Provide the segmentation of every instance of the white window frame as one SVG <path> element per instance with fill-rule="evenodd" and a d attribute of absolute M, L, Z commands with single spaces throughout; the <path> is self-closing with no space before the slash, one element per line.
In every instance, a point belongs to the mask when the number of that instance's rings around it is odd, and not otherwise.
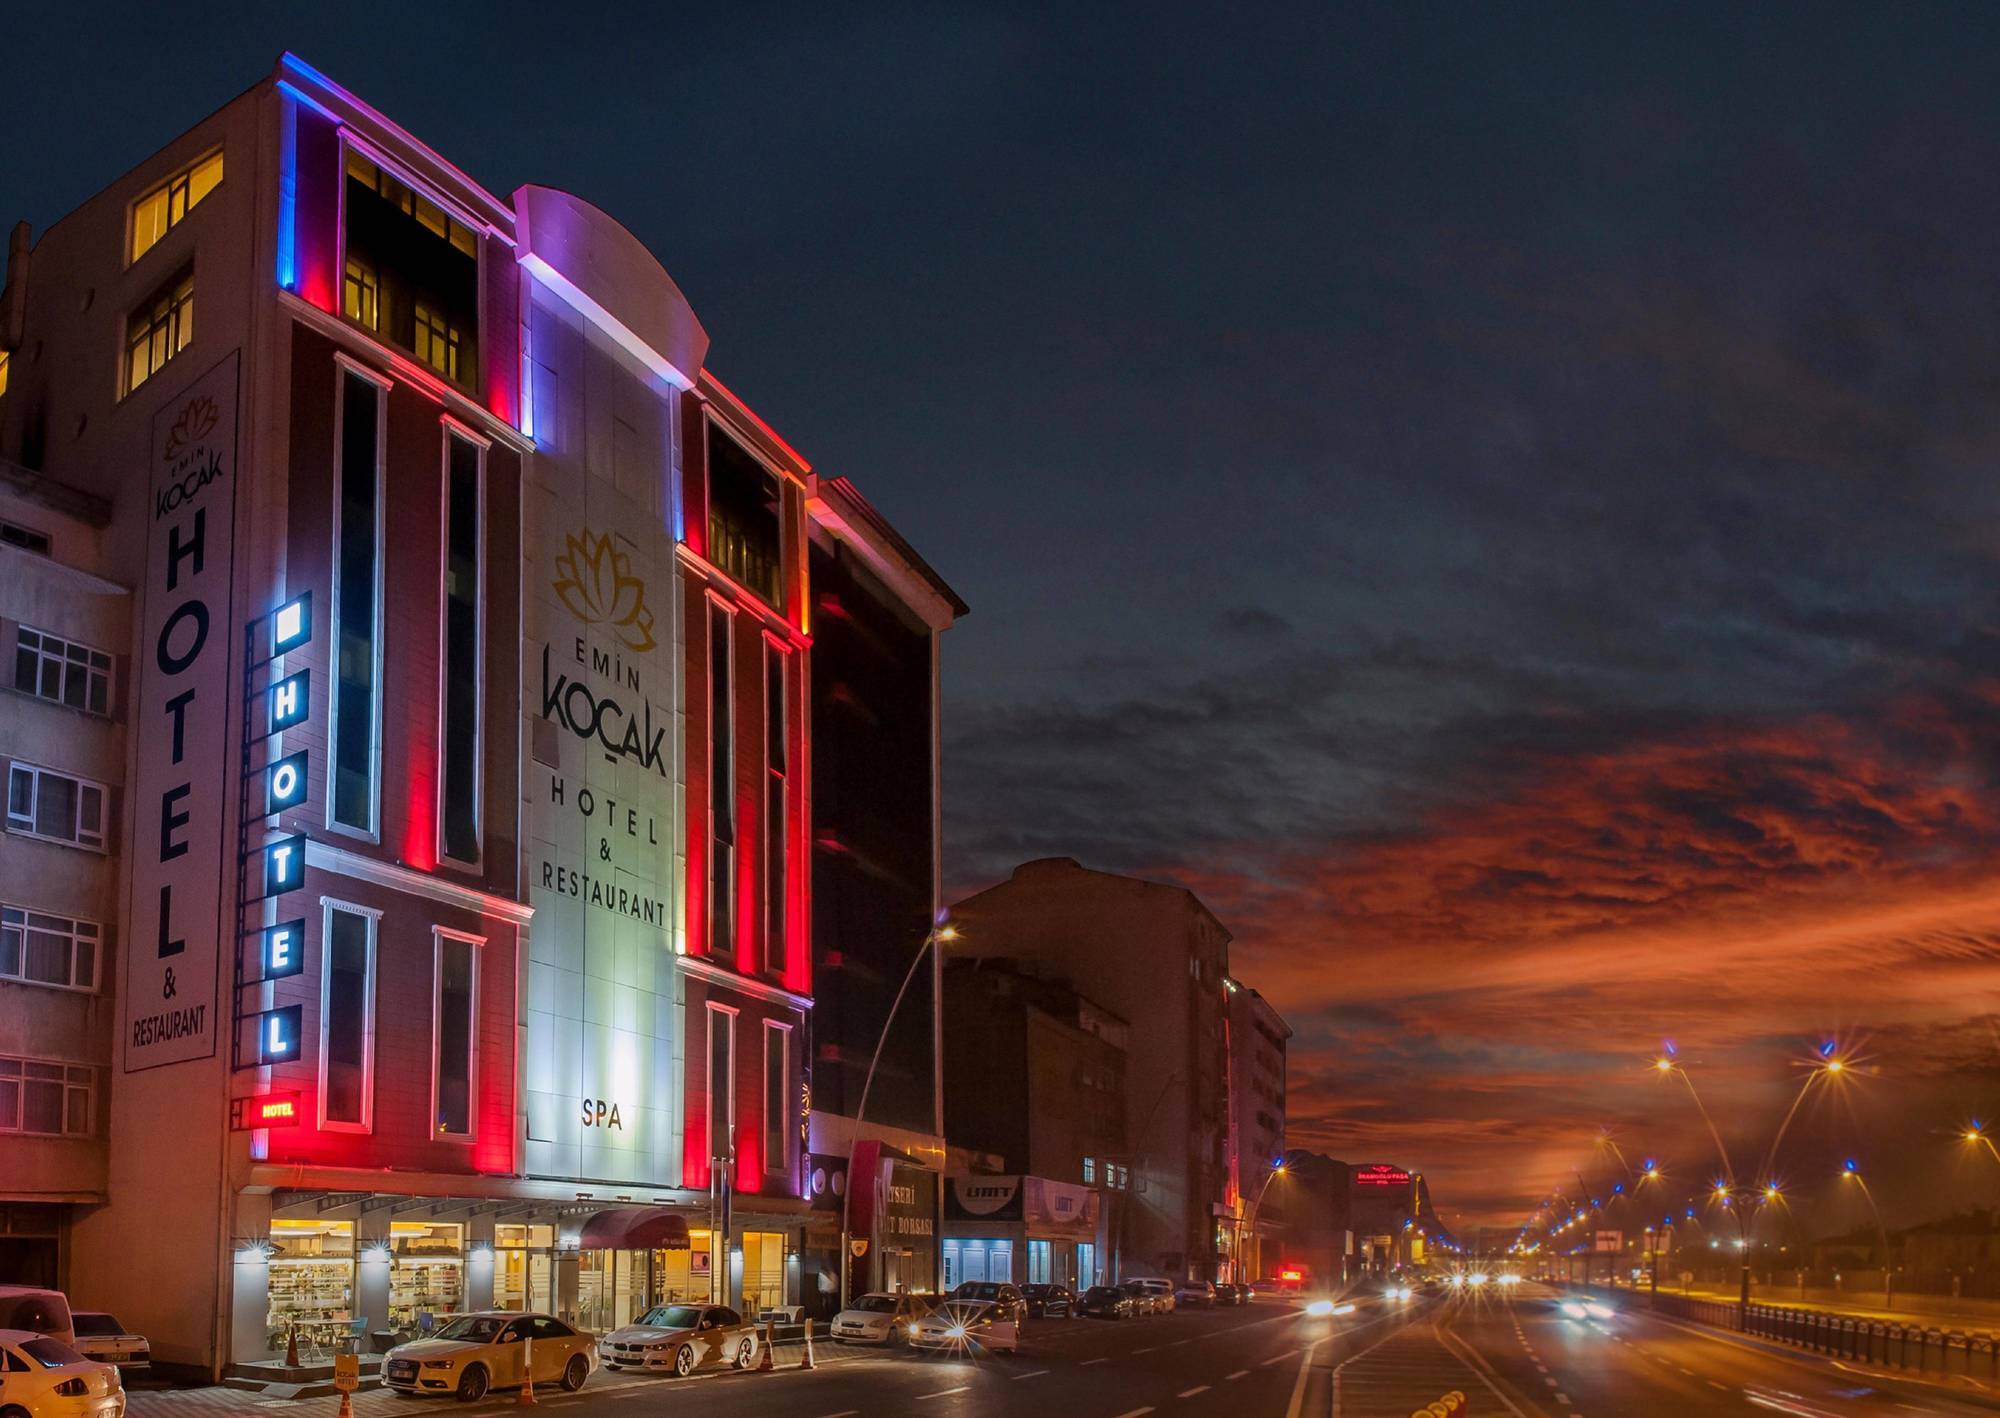
<path fill-rule="evenodd" d="M 785 1105 L 790 1095 L 791 1023 L 766 1017 L 763 1021 L 763 1069 L 764 1073 L 763 1126 L 764 1169 L 766 1173 L 786 1173 L 789 1167 L 790 1131 Z M 780 1077 L 778 1093 L 781 1109 L 775 1120 L 770 1115 L 771 1082 L 770 1078 L 771 1036 L 774 1032 L 780 1036 L 778 1046 Z M 774 1129 L 780 1141 L 774 1161 L 769 1144 Z"/>
<path fill-rule="evenodd" d="M 84 713 L 96 718 L 109 719 L 112 713 L 116 659 L 109 651 L 32 625 L 20 624 L 16 633 L 16 660 L 10 671 L 13 675 L 12 688 L 42 702 Z M 59 681 L 57 694 L 52 697 L 41 691 L 42 668 L 50 660 L 57 664 L 61 682 L 73 670 L 80 671 L 85 677 L 85 705 L 69 705 L 63 691 L 65 686 Z M 19 654 L 23 648 L 35 657 L 36 671 L 33 685 L 24 686 L 19 683 Z M 101 711 L 89 707 L 89 690 L 93 679 L 99 677 L 103 680 L 105 708 Z M 80 663 L 68 657 L 69 651 L 82 651 L 87 658 Z M 22 644 L 20 636 L 36 636 L 36 644 L 30 648 Z M 100 671 L 88 657 L 101 657 L 105 663 Z"/>
<path fill-rule="evenodd" d="M 719 1161 L 733 1157 L 733 1135 L 729 1137 L 730 1146 L 727 1152 L 718 1150 L 718 1129 L 712 1106 L 715 1095 L 713 1076 L 715 1030 L 718 1016 L 725 1017 L 728 1034 L 727 1116 L 723 1120 L 724 1129 L 733 1130 L 737 1113 L 736 1082 L 737 1072 L 736 1025 L 740 1010 L 736 1007 L 711 1000 L 706 1002 L 707 1026 L 705 1036 L 704 1077 L 706 1088 L 704 1105 L 708 1110 L 708 1158 L 711 1174 Z"/>
<path fill-rule="evenodd" d="M 708 691 L 706 723 L 706 766 L 712 778 L 715 763 L 714 662 L 713 643 L 716 610 L 723 612 L 729 629 L 724 644 L 729 680 L 728 712 L 731 749 L 727 799 L 731 808 L 732 834 L 729 870 L 735 873 L 737 853 L 741 850 L 740 825 L 734 818 L 734 764 L 741 747 L 734 720 L 738 685 L 735 661 L 734 631 L 738 609 L 724 598 L 711 591 L 706 596 L 707 607 L 704 617 L 704 684 Z M 707 810 L 707 865 L 708 875 L 706 941 L 708 957 L 713 960 L 726 959 L 733 970 L 736 960 L 735 918 L 742 906 L 734 894 L 735 882 L 732 878 L 731 919 L 725 922 L 724 950 L 718 949 L 714 926 L 717 896 L 715 884 L 718 861 L 714 784 L 711 780 Z"/>
<path fill-rule="evenodd" d="M 488 580 L 487 527 L 487 454 L 492 441 L 457 419 L 444 415 L 441 420 L 439 607 L 438 744 L 439 763 L 436 807 L 437 861 L 477 872 L 483 867 L 484 745 L 484 718 L 486 710 L 486 617 Z M 446 601 L 448 592 L 452 442 L 455 438 L 471 444 L 476 452 L 476 508 L 478 557 L 474 623 L 475 743 L 473 754 L 472 813 L 477 844 L 470 860 L 448 854 L 445 845 L 446 778 L 443 761 L 446 732 L 447 630 Z"/>
<path fill-rule="evenodd" d="M 428 1125 L 431 1140 L 471 1145 L 477 1140 L 479 1117 L 479 1006 L 481 965 L 487 938 L 469 933 L 434 925 L 431 1071 L 430 1103 Z M 446 940 L 469 945 L 474 948 L 469 1005 L 467 1129 L 463 1134 L 439 1131 L 437 1123 L 442 1054 L 441 1049 L 442 958 Z"/>
<path fill-rule="evenodd" d="M 13 902 L 0 902 L 0 931 L 14 931 L 20 933 L 19 958 L 15 973 L 6 973 L 0 968 L 0 979 L 32 987 L 63 990 L 75 993 L 96 994 L 104 971 L 105 938 L 102 923 L 43 911 Z M 69 983 L 57 983 L 33 978 L 24 973 L 27 954 L 27 933 L 32 930 L 66 936 L 70 943 Z M 93 969 L 90 983 L 76 983 L 76 954 L 79 941 L 87 938 L 93 949 Z M 53 932 L 30 923 L 36 917 L 61 923 L 69 928 L 65 931 Z M 18 913 L 20 920 L 5 920 L 6 913 Z"/>
<path fill-rule="evenodd" d="M 0 1063 L 16 1065 L 12 1078 L 16 1085 L 16 1101 L 14 1115 L 11 1119 L 0 1117 L 0 1135 L 64 1138 L 87 1138 L 95 1135 L 98 1111 L 97 1093 L 97 1070 L 95 1066 L 70 1060 L 49 1059 L 20 1055 L 0 1055 Z M 62 1129 L 56 1133 L 32 1131 L 25 1129 L 27 1070 L 29 1066 L 62 1069 L 64 1075 L 59 1085 L 62 1090 Z M 81 1131 L 69 1128 L 70 1091 L 79 1088 L 85 1092 L 87 1117 Z M 50 1079 L 36 1079 L 40 1083 L 56 1082 Z"/>
<path fill-rule="evenodd" d="M 104 783 L 16 758 L 9 763 L 5 828 L 7 834 L 104 855 L 108 854 L 106 843 L 106 820 L 109 816 L 111 789 Z M 14 777 L 17 773 L 30 775 L 35 785 L 31 792 L 28 816 L 30 825 L 36 820 L 41 778 L 52 777 L 67 781 L 77 786 L 77 836 L 66 838 L 41 833 L 32 826 L 18 826 L 12 810 Z M 95 843 L 82 840 L 80 824 L 82 819 L 83 792 L 85 788 L 96 790 L 98 795 L 99 815 Z"/>
<path fill-rule="evenodd" d="M 321 973 L 317 1077 L 318 1099 L 318 1125 L 321 1131 L 372 1134 L 377 1012 L 379 927 L 383 912 L 379 909 L 323 895 L 320 946 L 322 962 Z M 333 956 L 332 944 L 333 918 L 337 913 L 358 916 L 366 921 L 366 981 L 364 989 L 364 1006 L 361 1120 L 357 1122 L 330 1120 L 327 1113 L 330 1030 L 330 996 Z"/>
<path fill-rule="evenodd" d="M 228 167 L 224 147 L 218 146 L 206 151 L 133 199 L 127 206 L 125 256 L 128 269 L 158 247 L 168 234 L 177 227 L 226 180 Z M 211 160 L 218 157 L 225 158 L 222 174 L 201 198 L 187 201 L 178 217 L 173 215 L 171 189 L 177 185 L 191 182 L 192 175 Z M 167 220 L 160 233 L 144 250 L 133 250 L 138 233 L 137 222 L 139 210 L 143 204 L 162 193 L 167 193 Z"/>
<path fill-rule="evenodd" d="M 388 489 L 386 437 L 392 379 L 336 351 L 330 510 L 330 607 L 327 657 L 328 701 L 325 801 L 325 827 L 330 831 L 378 844 L 381 839 L 381 776 L 384 709 L 385 559 L 385 513 Z M 338 755 L 341 576 L 340 552 L 343 529 L 341 483 L 345 450 L 343 439 L 345 394 L 349 374 L 375 385 L 378 396 L 375 444 L 376 495 L 375 499 L 371 725 L 369 751 L 368 826 L 358 827 L 336 819 Z"/>

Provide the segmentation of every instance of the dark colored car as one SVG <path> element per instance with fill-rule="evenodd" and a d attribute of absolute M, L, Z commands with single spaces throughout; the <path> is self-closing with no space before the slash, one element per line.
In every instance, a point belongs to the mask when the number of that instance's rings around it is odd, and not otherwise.
<path fill-rule="evenodd" d="M 1075 1295 L 1065 1287 L 1053 1284 L 1036 1283 L 1023 1286 L 1022 1291 L 1029 1316 L 1038 1318 L 1051 1317 L 1073 1318 L 1075 1311 Z"/>
<path fill-rule="evenodd" d="M 1119 1319 L 1132 1318 L 1134 1311 L 1132 1297 L 1121 1288 L 1109 1286 L 1091 1286 L 1077 1300 L 1076 1312 L 1088 1317 Z"/>
<path fill-rule="evenodd" d="M 1249 1287 L 1225 1282 L 1218 1282 L 1214 1288 L 1216 1306 L 1235 1306 L 1247 1303 L 1249 1296 Z"/>

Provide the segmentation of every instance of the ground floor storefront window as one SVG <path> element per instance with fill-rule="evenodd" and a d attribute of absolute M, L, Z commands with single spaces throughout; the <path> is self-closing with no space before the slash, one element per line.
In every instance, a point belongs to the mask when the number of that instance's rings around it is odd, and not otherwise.
<path fill-rule="evenodd" d="M 300 1344 L 313 1349 L 330 1349 L 337 1339 L 348 1335 L 352 1329 L 355 1270 L 354 1223 L 350 1221 L 272 1220 L 268 1266 L 269 1304 L 266 1339 L 269 1350 L 282 1353 L 295 1326 Z"/>
<path fill-rule="evenodd" d="M 464 1277 L 465 1227 L 452 1223 L 392 1222 L 389 1241 L 390 1261 L 389 1327 L 426 1333 L 442 1324 L 442 1317 L 458 1312 L 464 1306 Z"/>
<path fill-rule="evenodd" d="M 1080 1290 L 1102 1283 L 1098 1276 L 1096 1261 L 1096 1247 L 1094 1243 L 1080 1242 L 1075 1245 L 1075 1288 Z"/>
<path fill-rule="evenodd" d="M 1049 1284 L 1053 1282 L 1052 1249 L 1051 1241 L 1031 1239 L 1027 1243 L 1027 1283 Z"/>
<path fill-rule="evenodd" d="M 495 1225 L 493 1242 L 495 1254 L 494 1301 L 496 1308 L 553 1313 L 555 1303 L 553 1276 L 553 1253 L 555 1229 L 552 1225 Z"/>
<path fill-rule="evenodd" d="M 750 1231 L 743 1234 L 742 1311 L 753 1318 L 763 1309 L 785 1304 L 784 1275 L 787 1239 L 783 1233 Z"/>
<path fill-rule="evenodd" d="M 1007 1238 L 970 1238 L 948 1237 L 943 1241 L 944 1261 L 944 1285 L 947 1291 L 966 1281 L 1013 1281 L 1013 1241 Z"/>
<path fill-rule="evenodd" d="M 713 1233 L 708 1229 L 690 1228 L 690 1248 L 655 1252 L 657 1261 L 653 1286 L 653 1303 L 708 1302 L 713 1298 Z"/>

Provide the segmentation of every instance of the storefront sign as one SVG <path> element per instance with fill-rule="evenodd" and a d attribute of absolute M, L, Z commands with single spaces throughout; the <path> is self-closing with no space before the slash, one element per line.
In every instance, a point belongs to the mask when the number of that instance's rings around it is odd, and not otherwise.
<path fill-rule="evenodd" d="M 299 918 L 262 929 L 260 949 L 261 975 L 262 980 L 274 980 L 299 974 L 303 969 L 304 920 Z"/>
<path fill-rule="evenodd" d="M 1022 1177 L 1016 1176 L 963 1176 L 950 1178 L 947 1216 L 960 1219 L 986 1218 L 1019 1220 L 1022 1216 Z"/>
<path fill-rule="evenodd" d="M 1406 1170 L 1382 1164 L 1373 1164 L 1356 1168 L 1352 1175 L 1353 1185 L 1357 1187 L 1394 1187 L 1409 1186 L 1412 1175 Z"/>
<path fill-rule="evenodd" d="M 293 1005 L 267 1011 L 257 1016 L 258 1063 L 268 1065 L 294 1061 L 300 1057 L 302 1049 L 301 1006 Z"/>
<path fill-rule="evenodd" d="M 295 1126 L 300 1120 L 300 1095 L 296 1092 L 275 1092 L 231 1100 L 231 1129 L 238 1131 Z"/>
<path fill-rule="evenodd" d="M 133 844 L 122 1029 L 125 1072 L 214 1056 L 220 942 L 226 935 L 223 888 L 226 795 L 233 768 L 225 752 L 230 711 L 229 664 L 237 442 L 238 357 L 234 352 L 156 413 L 150 454 L 139 684 L 132 722 L 136 757 L 133 789 L 139 831 Z"/>

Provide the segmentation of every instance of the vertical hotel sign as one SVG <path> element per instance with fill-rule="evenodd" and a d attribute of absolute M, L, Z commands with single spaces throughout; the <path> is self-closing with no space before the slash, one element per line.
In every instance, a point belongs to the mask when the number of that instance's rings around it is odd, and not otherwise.
<path fill-rule="evenodd" d="M 125 1072 L 215 1056 L 218 1039 L 217 998 L 221 936 L 235 925 L 224 913 L 225 805 L 233 775 L 225 753 L 231 695 L 229 673 L 232 562 L 237 448 L 238 355 L 232 353 L 156 414 L 150 448 L 143 631 L 133 739 L 137 743 L 131 871 L 132 895 L 122 1018 Z"/>

